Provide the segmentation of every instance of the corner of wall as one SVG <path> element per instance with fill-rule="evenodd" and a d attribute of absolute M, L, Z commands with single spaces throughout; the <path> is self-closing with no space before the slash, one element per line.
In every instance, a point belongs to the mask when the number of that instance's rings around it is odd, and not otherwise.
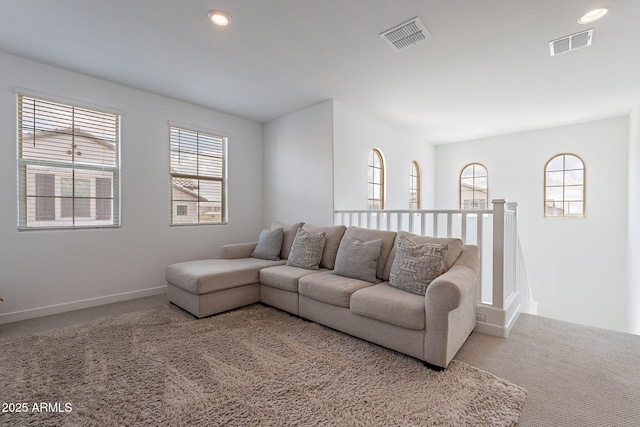
<path fill-rule="evenodd" d="M 640 96 L 629 116 L 628 191 L 628 204 L 627 227 L 628 231 L 627 260 L 627 277 L 629 304 L 627 308 L 628 318 L 628 331 L 640 335 L 640 266 L 637 262 L 640 257 L 640 224 L 637 220 L 640 216 Z"/>

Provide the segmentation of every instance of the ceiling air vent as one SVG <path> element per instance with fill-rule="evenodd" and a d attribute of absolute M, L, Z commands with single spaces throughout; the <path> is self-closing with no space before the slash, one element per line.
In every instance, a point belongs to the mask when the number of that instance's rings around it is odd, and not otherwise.
<path fill-rule="evenodd" d="M 568 36 L 549 42 L 550 55 L 553 56 L 566 52 L 591 45 L 593 36 L 593 28 L 585 31 Z"/>
<path fill-rule="evenodd" d="M 399 51 L 411 47 L 432 37 L 424 25 L 417 16 L 401 24 L 380 34 L 380 35 L 395 51 Z"/>

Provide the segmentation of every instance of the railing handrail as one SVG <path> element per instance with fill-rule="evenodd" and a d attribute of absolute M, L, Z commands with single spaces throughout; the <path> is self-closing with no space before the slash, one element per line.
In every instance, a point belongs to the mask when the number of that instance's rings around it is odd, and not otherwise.
<path fill-rule="evenodd" d="M 457 209 L 439 210 L 431 209 L 427 210 L 399 209 L 394 210 L 384 209 L 379 209 L 375 210 L 371 209 L 357 210 L 350 210 L 335 210 L 333 214 L 353 214 L 376 213 L 400 213 L 404 214 L 409 213 L 409 214 L 413 213 L 418 214 L 424 213 L 443 214 L 457 214 L 455 213 L 464 214 L 493 214 L 494 211 L 489 209 L 482 210 L 472 209 Z"/>

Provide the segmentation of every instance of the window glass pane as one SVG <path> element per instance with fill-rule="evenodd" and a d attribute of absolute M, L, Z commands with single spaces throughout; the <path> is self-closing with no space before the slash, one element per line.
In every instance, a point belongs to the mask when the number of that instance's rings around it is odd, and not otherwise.
<path fill-rule="evenodd" d="M 567 201 L 569 202 L 565 202 L 565 215 L 570 216 L 584 216 L 584 202 L 580 201 Z"/>
<path fill-rule="evenodd" d="M 546 216 L 563 216 L 563 206 L 564 206 L 563 202 L 559 201 L 547 201 L 545 204 L 545 210 Z"/>
<path fill-rule="evenodd" d="M 474 169 L 473 165 L 469 165 L 462 170 L 461 177 L 464 178 L 473 177 L 474 175 Z"/>
<path fill-rule="evenodd" d="M 566 170 L 579 169 L 583 169 L 584 167 L 582 162 L 578 157 L 571 155 L 565 155 L 565 168 Z"/>
<path fill-rule="evenodd" d="M 564 197 L 565 201 L 582 201 L 583 199 L 583 186 L 566 186 L 565 189 Z"/>
<path fill-rule="evenodd" d="M 561 155 L 552 159 L 547 165 L 546 171 L 560 171 L 564 170 L 564 157 L 565 156 Z"/>
<path fill-rule="evenodd" d="M 584 182 L 584 172 L 583 168 L 578 170 L 571 170 L 564 172 L 565 181 L 565 185 L 582 185 Z"/>
<path fill-rule="evenodd" d="M 545 200 L 562 201 L 563 199 L 563 187 L 547 187 L 546 190 Z"/>
<path fill-rule="evenodd" d="M 563 184 L 563 174 L 565 174 L 561 171 L 555 171 L 553 172 L 546 172 L 546 185 L 549 186 L 562 186 Z"/>
<path fill-rule="evenodd" d="M 474 183 L 474 187 L 477 188 L 486 190 L 488 186 L 487 181 L 487 177 L 485 176 L 483 177 L 479 177 L 475 178 Z"/>
<path fill-rule="evenodd" d="M 478 164 L 475 164 L 474 167 L 474 176 L 479 177 L 486 177 L 487 175 L 487 173 L 486 169 L 482 166 Z"/>

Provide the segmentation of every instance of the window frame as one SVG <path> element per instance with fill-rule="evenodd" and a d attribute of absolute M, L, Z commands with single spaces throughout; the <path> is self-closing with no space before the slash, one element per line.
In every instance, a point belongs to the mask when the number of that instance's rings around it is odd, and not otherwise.
<path fill-rule="evenodd" d="M 586 174 L 587 174 L 584 160 L 576 154 L 567 152 L 563 152 L 558 154 L 557 154 L 548 159 L 544 166 L 543 172 L 544 176 L 543 183 L 543 218 L 586 218 Z M 550 215 L 546 212 L 548 208 L 547 189 L 551 187 L 562 188 L 562 215 Z M 567 185 L 565 182 L 567 171 L 582 171 L 582 179 L 580 185 Z M 565 202 L 582 202 L 582 213 L 579 215 L 569 215 L 565 214 Z M 581 200 L 566 200 L 565 196 L 566 192 L 566 187 L 582 187 Z M 550 172 L 562 172 L 563 185 L 547 185 L 547 174 Z M 579 161 L 582 167 L 577 169 L 566 169 L 566 156 L 570 156 L 573 157 Z M 562 156 L 562 169 L 550 171 L 547 170 L 552 161 Z M 557 200 L 552 200 L 553 202 L 557 202 Z"/>
<path fill-rule="evenodd" d="M 385 166 L 383 154 L 379 149 L 373 148 L 369 153 L 367 164 L 367 209 L 372 210 L 384 210 L 386 206 L 385 181 Z M 375 179 L 377 174 L 379 177 L 379 184 Z M 375 162 L 377 158 L 379 166 L 377 168 Z M 374 155 L 373 164 L 369 161 Z M 375 203 L 379 203 L 379 207 L 375 208 Z M 379 190 L 376 195 L 376 186 L 378 186 Z M 370 172 L 373 177 L 373 180 L 370 179 Z M 373 197 L 369 197 L 370 193 Z"/>
<path fill-rule="evenodd" d="M 17 190 L 18 206 L 17 226 L 19 231 L 119 228 L 121 224 L 121 133 L 121 114 L 116 111 L 64 99 L 58 99 L 16 88 L 17 132 L 17 155 L 18 186 Z M 71 179 L 74 189 L 76 180 L 89 180 L 89 196 L 76 197 L 72 192 L 72 216 L 63 216 L 63 200 L 69 199 L 61 193 L 63 179 Z M 40 194 L 37 175 L 48 175 L 53 179 L 53 188 L 48 188 L 46 196 Z M 101 178 L 111 181 L 111 191 L 109 197 L 98 196 L 95 187 Z M 109 218 L 97 216 L 99 201 L 108 201 L 110 207 Z M 76 199 L 88 208 L 90 217 L 76 215 L 73 209 Z M 42 138 L 40 149 L 36 149 L 38 138 Z M 97 150 L 90 142 L 103 146 Z M 47 210 L 46 214 L 40 211 L 43 207 Z M 65 151 L 69 158 L 62 158 Z M 107 157 L 104 152 L 111 152 Z M 82 150 L 83 145 L 88 151 Z"/>
<path fill-rule="evenodd" d="M 459 208 L 462 210 L 484 210 L 488 209 L 489 203 L 489 178 L 488 169 L 482 164 L 478 162 L 473 162 L 465 165 L 461 170 L 459 176 Z M 478 204 L 478 207 L 474 206 L 482 199 L 476 199 L 475 194 L 476 192 L 475 187 L 472 183 L 472 199 L 463 199 L 463 174 L 466 169 L 471 166 L 474 167 L 472 178 L 472 182 L 475 183 L 476 178 L 486 178 L 486 197 L 485 206 L 483 207 Z M 476 176 L 475 171 L 476 165 L 484 169 L 485 174 L 483 177 L 482 175 Z M 469 208 L 465 208 L 464 205 L 465 200 L 470 200 L 473 207 Z"/>
<path fill-rule="evenodd" d="M 226 133 L 170 122 L 169 127 L 169 183 L 170 215 L 169 222 L 170 226 L 227 225 L 229 220 L 228 215 L 228 154 L 229 138 Z M 217 156 L 207 155 L 200 152 L 200 140 L 201 136 L 218 142 L 222 147 L 222 153 L 220 157 L 220 176 L 209 176 L 199 172 L 191 173 L 179 172 L 174 170 L 173 155 L 188 152 L 173 149 L 173 131 L 183 131 L 187 134 L 195 134 L 197 148 L 195 153 L 196 169 L 199 171 L 200 158 L 213 158 Z M 219 206 L 212 205 L 205 213 L 201 209 L 201 203 L 215 203 L 216 201 L 205 200 L 200 191 L 200 185 L 203 181 L 209 183 L 220 183 L 220 197 Z M 174 180 L 197 180 L 197 186 L 192 191 L 193 200 L 183 200 L 174 198 L 175 190 L 181 187 Z M 219 212 L 220 221 L 213 220 L 209 221 L 202 220 L 203 215 L 212 212 L 212 218 Z M 178 206 L 187 205 L 187 215 L 178 215 Z M 191 211 L 195 212 L 194 216 L 195 221 L 188 221 Z"/>
<path fill-rule="evenodd" d="M 418 162 L 414 160 L 410 165 L 409 182 L 409 210 L 419 210 L 422 208 L 421 201 L 422 201 L 421 194 L 421 189 L 422 185 L 421 178 L 421 171 L 420 166 Z M 412 194 L 415 194 L 415 199 L 412 198 Z M 414 180 L 416 185 L 413 187 Z"/>

